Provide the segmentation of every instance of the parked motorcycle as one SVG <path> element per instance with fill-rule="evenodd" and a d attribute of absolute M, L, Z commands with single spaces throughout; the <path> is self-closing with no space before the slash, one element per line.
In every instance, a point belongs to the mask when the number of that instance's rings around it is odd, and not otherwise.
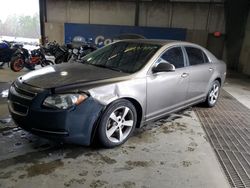
<path fill-rule="evenodd" d="M 67 45 L 61 45 L 63 46 L 58 46 L 57 50 L 56 51 L 54 57 L 55 55 L 55 63 L 58 64 L 64 62 L 68 62 L 69 58 L 69 54 L 70 56 Z"/>
<path fill-rule="evenodd" d="M 43 48 L 44 51 L 46 55 L 50 56 L 54 56 L 55 60 L 55 64 L 58 64 L 63 62 L 67 62 L 68 60 L 68 58 L 69 54 L 67 45 L 63 45 L 61 46 L 55 41 L 51 42 L 50 42 L 46 44 Z"/>
<path fill-rule="evenodd" d="M 10 66 L 11 70 L 12 70 L 15 72 L 17 72 L 23 69 L 24 67 L 30 70 L 34 70 L 36 65 L 40 65 L 43 67 L 48 65 L 52 65 L 54 64 L 51 60 L 47 60 L 45 57 L 45 53 L 43 49 L 44 48 L 41 48 L 33 50 L 29 53 L 29 52 L 27 49 L 23 48 L 16 51 L 11 59 Z"/>
<path fill-rule="evenodd" d="M 69 62 L 80 62 L 84 56 L 96 50 L 97 48 L 96 46 L 91 39 L 87 39 L 89 40 L 87 42 L 83 37 L 77 36 L 76 36 L 68 46 L 69 48 Z"/>
<path fill-rule="evenodd" d="M 23 47 L 23 45 L 18 43 L 12 43 L 7 41 L 4 41 L 0 42 L 0 67 L 2 67 L 5 63 L 9 63 L 11 60 L 11 58 L 15 52 L 16 52 L 18 48 L 19 49 Z"/>
<path fill-rule="evenodd" d="M 95 45 L 91 39 L 87 39 L 89 40 L 87 42 L 84 37 L 78 36 L 77 36 L 73 38 L 72 42 L 61 46 L 55 41 L 47 43 L 43 48 L 45 54 L 52 56 L 51 55 L 55 57 L 55 64 L 58 64 L 64 62 L 71 62 L 80 61 L 84 56 L 97 49 L 96 45 Z"/>

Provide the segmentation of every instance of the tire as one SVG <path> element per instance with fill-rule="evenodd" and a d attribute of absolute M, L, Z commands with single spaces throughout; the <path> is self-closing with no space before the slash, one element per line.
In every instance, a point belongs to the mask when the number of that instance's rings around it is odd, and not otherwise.
<path fill-rule="evenodd" d="M 211 85 L 209 91 L 207 95 L 206 100 L 204 103 L 205 106 L 208 107 L 214 107 L 216 104 L 218 100 L 220 92 L 220 84 L 218 80 L 215 80 Z"/>
<path fill-rule="evenodd" d="M 63 57 L 61 56 L 55 59 L 55 64 L 61 64 L 63 61 Z"/>
<path fill-rule="evenodd" d="M 35 66 L 37 65 L 34 64 L 27 63 L 23 65 L 25 66 L 23 67 L 27 68 L 27 69 L 32 71 L 35 70 Z"/>
<path fill-rule="evenodd" d="M 101 118 L 97 131 L 97 135 L 101 145 L 107 148 L 112 148 L 121 145 L 127 141 L 127 140 L 133 132 L 134 131 L 137 120 L 137 115 L 136 110 L 134 106 L 130 101 L 123 99 L 114 102 L 109 105 L 104 112 L 101 117 Z M 125 117 L 124 115 L 125 112 Z"/>
<path fill-rule="evenodd" d="M 48 60 L 44 60 L 41 62 L 41 66 L 44 67 L 49 65 L 53 65 L 54 63 L 52 61 Z"/>
<path fill-rule="evenodd" d="M 10 63 L 10 67 L 12 71 L 17 72 L 21 71 L 24 67 L 25 62 L 24 61 L 21 57 L 15 57 L 13 58 L 12 58 Z"/>

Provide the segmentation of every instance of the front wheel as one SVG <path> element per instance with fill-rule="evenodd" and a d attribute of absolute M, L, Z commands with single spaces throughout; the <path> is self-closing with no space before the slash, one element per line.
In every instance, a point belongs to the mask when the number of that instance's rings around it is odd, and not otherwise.
<path fill-rule="evenodd" d="M 16 57 L 12 58 L 12 59 L 10 63 L 10 67 L 12 71 L 17 72 L 21 71 L 23 69 L 24 65 L 25 64 L 23 59 L 20 57 Z"/>
<path fill-rule="evenodd" d="M 220 92 L 220 84 L 218 80 L 215 80 L 212 84 L 209 91 L 207 95 L 206 101 L 204 103 L 207 107 L 211 107 L 215 106 L 218 100 Z"/>
<path fill-rule="evenodd" d="M 100 124 L 99 124 L 97 132 L 99 140 L 104 147 L 110 148 L 121 145 L 122 144 L 127 140 L 134 130 L 137 120 L 137 115 L 136 110 L 134 106 L 130 101 L 122 99 L 114 102 L 110 105 L 107 108 L 101 118 Z"/>

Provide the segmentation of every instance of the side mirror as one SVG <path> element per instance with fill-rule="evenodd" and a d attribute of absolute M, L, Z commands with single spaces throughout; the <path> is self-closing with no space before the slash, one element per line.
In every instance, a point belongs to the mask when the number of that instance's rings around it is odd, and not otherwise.
<path fill-rule="evenodd" d="M 161 62 L 155 66 L 152 70 L 153 73 L 162 72 L 171 72 L 175 71 L 175 67 L 174 65 L 169 63 L 170 62 L 163 61 L 165 62 Z"/>

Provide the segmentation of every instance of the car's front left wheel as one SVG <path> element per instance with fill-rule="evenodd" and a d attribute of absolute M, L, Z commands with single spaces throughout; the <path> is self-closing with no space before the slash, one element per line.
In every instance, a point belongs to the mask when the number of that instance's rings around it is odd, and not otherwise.
<path fill-rule="evenodd" d="M 110 148 L 121 145 L 122 144 L 127 141 L 127 140 L 134 130 L 136 123 L 137 119 L 137 115 L 136 110 L 134 106 L 130 101 L 123 99 L 121 99 L 110 104 L 105 111 L 102 116 L 99 124 L 97 132 L 100 143 L 105 147 Z"/>

